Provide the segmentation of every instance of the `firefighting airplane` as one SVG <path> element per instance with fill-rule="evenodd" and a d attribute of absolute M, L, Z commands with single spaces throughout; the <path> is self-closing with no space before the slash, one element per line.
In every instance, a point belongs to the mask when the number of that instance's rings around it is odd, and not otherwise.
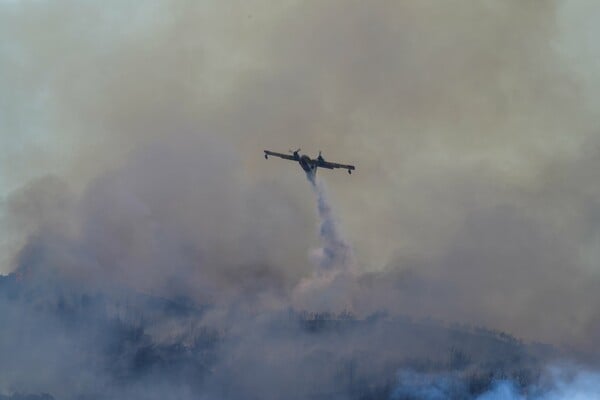
<path fill-rule="evenodd" d="M 264 156 L 266 160 L 270 156 L 274 156 L 293 161 L 297 161 L 305 172 L 315 174 L 318 167 L 322 168 L 333 169 L 339 168 L 346 169 L 350 175 L 354 169 L 355 171 L 355 166 L 329 162 L 323 158 L 320 150 L 317 158 L 313 159 L 306 155 L 300 155 L 299 153 L 301 149 L 294 151 L 290 150 L 291 155 L 264 150 Z"/>

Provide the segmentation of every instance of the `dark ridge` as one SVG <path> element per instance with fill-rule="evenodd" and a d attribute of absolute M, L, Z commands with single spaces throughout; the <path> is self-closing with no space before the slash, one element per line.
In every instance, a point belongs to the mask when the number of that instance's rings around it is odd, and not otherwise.
<path fill-rule="evenodd" d="M 82 361 L 94 366 L 94 372 L 104 377 L 112 391 L 120 393 L 139 386 L 166 387 L 199 395 L 206 392 L 208 387 L 222 397 L 229 397 L 235 391 L 236 367 L 228 363 L 228 349 L 234 348 L 256 329 L 267 329 L 273 337 L 268 350 L 277 353 L 278 349 L 296 349 L 294 355 L 284 361 L 303 368 L 309 365 L 318 378 L 307 398 L 390 399 L 410 399 L 411 394 L 398 391 L 399 374 L 411 372 L 434 385 L 440 382 L 449 382 L 449 388 L 466 396 L 475 396 L 491 389 L 496 381 L 511 379 L 520 390 L 530 386 L 538 380 L 543 363 L 555 351 L 551 346 L 537 344 L 529 345 L 506 333 L 478 327 L 445 324 L 431 320 L 417 320 L 403 316 L 392 317 L 381 312 L 361 319 L 346 311 L 338 314 L 288 311 L 273 314 L 267 321 L 249 325 L 245 331 L 232 335 L 228 331 L 201 324 L 206 306 L 198 306 L 187 299 L 168 299 L 122 290 L 86 292 L 86 288 L 58 285 L 54 282 L 24 279 L 15 274 L 0 277 L 0 306 L 14 311 L 30 313 L 35 319 L 42 318 L 52 321 L 55 331 L 38 333 L 46 340 L 54 335 L 67 337 L 81 349 L 85 349 Z M 179 333 L 171 337 L 157 337 L 152 333 L 163 324 L 178 327 Z M 53 400 L 50 395 L 28 396 L 16 394 L 0 400 L 14 399 Z M 97 393 L 82 393 L 80 398 L 107 398 Z M 214 389 L 215 382 L 228 382 L 225 389 Z M 361 343 L 361 348 L 354 348 L 351 343 Z M 239 322 L 234 318 L 230 323 L 234 326 Z"/>

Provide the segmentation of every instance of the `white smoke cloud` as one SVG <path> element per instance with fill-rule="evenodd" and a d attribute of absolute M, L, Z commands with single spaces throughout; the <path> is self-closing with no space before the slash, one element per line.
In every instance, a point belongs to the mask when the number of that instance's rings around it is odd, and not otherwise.
<path fill-rule="evenodd" d="M 469 394 L 469 381 L 452 374 L 442 375 L 417 373 L 413 371 L 403 371 L 399 373 L 399 383 L 391 396 L 392 400 L 408 399 L 431 400 L 473 399 L 478 400 L 588 400 L 600 398 L 600 373 L 580 367 L 553 366 L 547 369 L 539 383 L 526 386 L 519 386 L 516 382 L 505 379 L 499 379 L 490 390 L 478 395 Z"/>

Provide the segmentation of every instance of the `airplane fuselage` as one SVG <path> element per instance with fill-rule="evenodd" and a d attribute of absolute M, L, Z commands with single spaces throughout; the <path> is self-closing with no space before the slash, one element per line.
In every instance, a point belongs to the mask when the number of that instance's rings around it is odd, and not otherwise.
<path fill-rule="evenodd" d="M 308 156 L 307 155 L 303 155 L 297 158 L 300 165 L 305 172 L 311 172 L 315 171 L 317 167 L 317 163 Z"/>

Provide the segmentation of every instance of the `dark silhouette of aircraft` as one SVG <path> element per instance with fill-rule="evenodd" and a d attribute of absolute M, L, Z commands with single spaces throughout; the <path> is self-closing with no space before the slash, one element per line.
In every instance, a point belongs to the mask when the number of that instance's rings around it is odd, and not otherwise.
<path fill-rule="evenodd" d="M 313 159 L 306 155 L 300 155 L 299 153 L 301 149 L 294 151 L 290 150 L 291 155 L 282 153 L 274 152 L 268 150 L 264 150 L 264 156 L 266 160 L 270 156 L 274 156 L 289 160 L 298 162 L 304 171 L 308 173 L 316 173 L 317 168 L 321 168 L 334 169 L 339 168 L 346 169 L 350 175 L 356 166 L 329 162 L 323 158 L 320 150 L 317 158 Z"/>

